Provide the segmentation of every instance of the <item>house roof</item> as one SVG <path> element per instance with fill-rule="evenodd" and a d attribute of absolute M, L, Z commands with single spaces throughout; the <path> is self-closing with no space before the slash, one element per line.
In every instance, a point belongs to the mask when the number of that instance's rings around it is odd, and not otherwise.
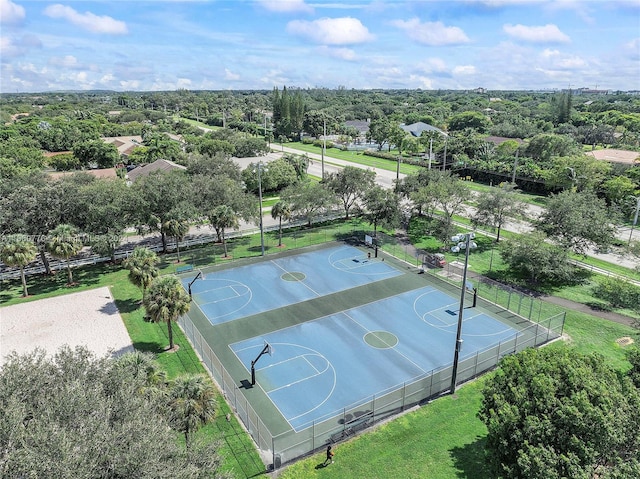
<path fill-rule="evenodd" d="M 349 121 L 345 121 L 344 125 L 348 127 L 352 127 L 357 129 L 360 134 L 366 134 L 369 130 L 370 122 L 366 120 L 347 120 Z"/>
<path fill-rule="evenodd" d="M 136 181 L 139 177 L 146 176 L 152 173 L 157 171 L 166 172 L 178 169 L 181 170 L 186 170 L 186 167 L 177 164 L 169 160 L 159 159 L 152 163 L 146 165 L 140 166 L 130 171 L 127 176 L 130 181 Z"/>
<path fill-rule="evenodd" d="M 54 179 L 58 179 L 62 177 L 69 176 L 73 175 L 77 173 L 86 173 L 100 179 L 113 179 L 117 178 L 117 173 L 115 168 L 107 168 L 105 169 L 96 169 L 78 170 L 58 172 L 52 172 L 48 173 L 48 176 Z"/>
<path fill-rule="evenodd" d="M 136 147 L 143 146 L 143 140 L 141 136 L 122 136 L 118 137 L 107 137 L 103 138 L 104 143 L 113 144 L 117 149 L 119 154 L 126 156 Z"/>
<path fill-rule="evenodd" d="M 423 122 L 419 122 L 408 125 L 401 124 L 400 127 L 405 131 L 409 133 L 415 137 L 420 137 L 423 131 L 435 131 L 445 136 L 448 134 L 436 127 L 430 125 Z"/>

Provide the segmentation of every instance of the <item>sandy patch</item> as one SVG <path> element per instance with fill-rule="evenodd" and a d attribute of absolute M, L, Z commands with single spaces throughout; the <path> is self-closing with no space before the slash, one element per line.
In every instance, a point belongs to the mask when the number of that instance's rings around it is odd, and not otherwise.
<path fill-rule="evenodd" d="M 39 346 L 49 354 L 55 353 L 62 345 L 66 344 L 73 348 L 80 345 L 84 345 L 99 357 L 109 354 L 117 355 L 127 352 L 133 351 L 132 343 L 109 289 L 105 287 L 96 289 L 0 308 L 0 366 L 11 351 L 21 354 L 29 352 Z"/>
<path fill-rule="evenodd" d="M 637 161 L 640 157 L 640 153 L 632 151 L 625 150 L 609 149 L 604 149 L 600 150 L 595 150 L 585 153 L 588 155 L 592 156 L 597 159 L 606 161 L 624 163 L 628 164 L 632 164 Z"/>

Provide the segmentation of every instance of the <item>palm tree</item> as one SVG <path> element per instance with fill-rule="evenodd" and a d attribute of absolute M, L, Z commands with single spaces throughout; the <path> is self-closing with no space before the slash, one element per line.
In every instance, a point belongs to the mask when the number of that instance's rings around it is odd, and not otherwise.
<path fill-rule="evenodd" d="M 184 433 L 186 448 L 190 447 L 192 434 L 201 426 L 213 420 L 215 416 L 216 400 L 216 392 L 210 381 L 203 375 L 187 375 L 176 378 L 170 392 L 169 406 L 171 413 L 171 424 L 178 431 Z"/>
<path fill-rule="evenodd" d="M 161 398 L 166 399 L 167 392 L 166 387 L 168 385 L 167 374 L 155 360 L 155 356 L 151 353 L 137 350 L 120 356 L 117 361 L 117 365 L 126 370 L 134 377 L 140 380 L 141 385 L 138 392 L 149 398 Z"/>
<path fill-rule="evenodd" d="M 288 221 L 291 219 L 292 215 L 291 207 L 288 202 L 283 201 L 279 201 L 272 207 L 271 214 L 273 219 L 279 219 L 279 242 L 278 247 L 282 247 L 282 220 L 284 219 Z"/>
<path fill-rule="evenodd" d="M 68 278 L 68 285 L 73 284 L 73 280 L 70 261 L 70 258 L 79 253 L 83 246 L 79 236 L 79 232 L 77 228 L 68 224 L 60 224 L 49 233 L 48 240 L 46 244 L 46 250 L 55 258 L 66 260 L 67 264 Z"/>
<path fill-rule="evenodd" d="M 23 297 L 28 297 L 28 292 L 27 285 L 24 271 L 24 267 L 30 263 L 36 258 L 38 251 L 36 246 L 27 236 L 16 234 L 16 235 L 6 236 L 0 246 L 0 260 L 10 267 L 19 267 L 20 271 L 23 288 Z"/>
<path fill-rule="evenodd" d="M 179 264 L 180 260 L 179 242 L 183 240 L 185 235 L 189 232 L 189 222 L 186 220 L 182 220 L 173 218 L 166 221 L 163 225 L 163 229 L 169 236 L 173 236 L 175 239 L 177 254 L 177 261 Z"/>
<path fill-rule="evenodd" d="M 169 350 L 174 350 L 174 346 L 172 328 L 172 322 L 177 321 L 180 316 L 188 312 L 190 307 L 190 298 L 178 278 L 174 275 L 167 275 L 154 279 L 143 299 L 143 303 L 147 312 L 148 317 L 154 322 L 167 322 L 169 342 Z"/>
<path fill-rule="evenodd" d="M 239 229 L 239 223 L 238 216 L 232 208 L 226 205 L 219 205 L 209 213 L 209 219 L 211 226 L 215 228 L 216 232 L 224 247 L 224 257 L 228 257 L 227 247 L 225 239 L 225 229 L 228 228 Z"/>
<path fill-rule="evenodd" d="M 159 276 L 159 272 L 156 266 L 160 260 L 154 251 L 144 247 L 136 247 L 131 255 L 124 262 L 124 267 L 128 269 L 129 273 L 128 277 L 131 282 L 142 289 L 143 298 L 146 290 L 150 285 L 155 277 Z"/>

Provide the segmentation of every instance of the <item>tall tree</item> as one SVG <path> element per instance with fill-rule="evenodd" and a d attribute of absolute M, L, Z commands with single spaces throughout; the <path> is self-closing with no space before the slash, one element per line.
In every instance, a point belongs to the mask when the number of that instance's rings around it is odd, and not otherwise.
<path fill-rule="evenodd" d="M 604 201 L 591 192 L 578 192 L 567 190 L 556 195 L 552 195 L 548 200 L 546 208 L 537 221 L 537 229 L 544 232 L 564 247 L 582 255 L 586 254 L 589 248 L 596 247 L 603 249 L 607 248 L 615 241 L 615 228 L 616 214 Z"/>
<path fill-rule="evenodd" d="M 67 285 L 73 284 L 73 279 L 71 267 L 71 258 L 79 253 L 83 246 L 77 227 L 67 224 L 60 224 L 49 233 L 46 245 L 47 251 L 54 257 L 60 259 L 65 260 L 67 264 L 68 280 Z"/>
<path fill-rule="evenodd" d="M 547 241 L 547 237 L 542 232 L 536 231 L 530 234 L 520 235 L 513 239 L 501 243 L 500 253 L 503 260 L 514 274 L 523 276 L 526 281 L 536 283 L 544 280 L 567 281 L 573 274 L 573 267 L 568 261 L 568 251 Z"/>
<path fill-rule="evenodd" d="M 136 286 L 140 287 L 144 298 L 146 290 L 150 285 L 154 278 L 158 277 L 159 273 L 157 266 L 160 260 L 155 252 L 145 247 L 136 247 L 131 255 L 123 263 L 124 267 L 129 270 L 128 279 Z"/>
<path fill-rule="evenodd" d="M 377 144 L 378 151 L 381 151 L 384 144 L 386 143 L 388 144 L 390 140 L 391 130 L 391 123 L 388 119 L 384 118 L 379 118 L 371 121 L 367 133 L 367 139 L 371 140 Z"/>
<path fill-rule="evenodd" d="M 375 185 L 366 192 L 364 199 L 364 216 L 374 227 L 374 236 L 379 226 L 390 228 L 394 228 L 400 223 L 400 207 L 398 195 L 391 190 Z"/>
<path fill-rule="evenodd" d="M 170 422 L 173 428 L 184 434 L 185 442 L 187 449 L 191 448 L 193 434 L 197 431 L 200 426 L 205 425 L 214 419 L 217 405 L 216 398 L 216 391 L 210 380 L 203 375 L 188 375 L 177 377 L 171 386 L 169 393 Z"/>
<path fill-rule="evenodd" d="M 525 215 L 527 209 L 525 204 L 517 199 L 515 185 L 510 183 L 505 183 L 479 194 L 477 200 L 476 210 L 471 220 L 473 225 L 485 225 L 496 229 L 496 242 L 499 242 L 502 227 L 510 217 Z"/>
<path fill-rule="evenodd" d="M 148 317 L 154 322 L 161 322 L 166 323 L 168 330 L 169 346 L 169 350 L 175 351 L 175 346 L 173 338 L 172 323 L 178 320 L 180 316 L 187 313 L 190 308 L 190 297 L 183 287 L 179 279 L 174 275 L 166 275 L 154 279 L 143 299 L 143 304 L 147 312 Z"/>
<path fill-rule="evenodd" d="M 10 267 L 19 267 L 23 289 L 23 297 L 28 297 L 28 292 L 24 268 L 36 258 L 38 252 L 36 246 L 30 238 L 25 235 L 16 234 L 3 237 L 0 243 L 0 260 Z"/>
<path fill-rule="evenodd" d="M 448 172 L 433 172 L 429 183 L 410 196 L 415 206 L 421 211 L 426 211 L 432 214 L 438 213 L 442 222 L 439 235 L 439 239 L 447 244 L 452 231 L 453 221 L 453 216 L 462 211 L 465 203 L 471 196 L 471 192 L 465 183 L 459 180 L 458 176 L 453 176 Z"/>
<path fill-rule="evenodd" d="M 541 479 L 571 477 L 576 478 L 608 478 L 637 477 L 640 472 L 640 437 L 636 423 L 640 410 L 640 392 L 631 380 L 609 367 L 602 356 L 596 354 L 584 355 L 569 347 L 535 349 L 529 348 L 518 354 L 507 356 L 502 360 L 496 373 L 487 382 L 483 392 L 483 401 L 478 415 L 487 427 L 487 459 L 495 474 L 506 479 L 515 478 Z"/>
<path fill-rule="evenodd" d="M 73 155 L 83 166 L 87 167 L 94 164 L 101 168 L 113 168 L 120 158 L 119 153 L 115 145 L 99 140 L 91 140 L 76 143 L 73 148 Z"/>
<path fill-rule="evenodd" d="M 238 216 L 232 208 L 226 205 L 219 205 L 209 212 L 208 217 L 210 224 L 215 230 L 219 240 L 222 244 L 224 249 L 224 256 L 228 257 L 227 245 L 226 241 L 225 232 L 227 228 L 239 229 L 239 220 Z"/>
<path fill-rule="evenodd" d="M 190 225 L 189 220 L 184 218 L 174 217 L 168 219 L 163 226 L 163 228 L 167 235 L 174 237 L 175 241 L 176 248 L 177 254 L 177 262 L 180 262 L 180 257 L 179 242 L 182 241 L 189 231 Z"/>
<path fill-rule="evenodd" d="M 143 225 L 151 231 L 159 231 L 162 239 L 163 253 L 167 252 L 166 232 L 163 226 L 170 217 L 172 211 L 188 198 L 192 198 L 192 184 L 189 177 L 181 171 L 174 171 L 170 172 L 157 172 L 140 179 L 134 183 L 133 188 L 139 191 L 145 203 L 138 212 L 138 224 Z"/>
<path fill-rule="evenodd" d="M 309 226 L 311 226 L 314 219 L 322 213 L 326 211 L 336 204 L 337 199 L 333 192 L 332 192 L 322 184 L 311 181 L 294 184 L 284 189 L 281 194 L 281 199 L 285 201 L 290 205 L 292 213 L 298 214 L 306 218 Z"/>
<path fill-rule="evenodd" d="M 348 220 L 351 209 L 355 206 L 357 202 L 362 200 L 369 189 L 373 187 L 376 175 L 374 171 L 347 165 L 337 172 L 327 175 L 324 181 L 325 185 L 336 194 L 342 203 L 345 214 L 345 220 Z"/>
<path fill-rule="evenodd" d="M 291 206 L 285 201 L 281 200 L 274 204 L 271 211 L 272 218 L 279 220 L 279 242 L 278 246 L 281 247 L 282 245 L 282 223 L 283 219 L 288 221 L 292 218 Z"/>

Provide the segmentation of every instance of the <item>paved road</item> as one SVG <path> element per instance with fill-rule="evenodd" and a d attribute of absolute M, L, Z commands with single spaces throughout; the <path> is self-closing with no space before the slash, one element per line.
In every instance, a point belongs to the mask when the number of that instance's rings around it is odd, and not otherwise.
<path fill-rule="evenodd" d="M 632 269 L 640 266 L 640 260 L 622 252 L 601 253 L 591 249 L 587 255 L 610 263 L 620 265 Z M 325 174 L 336 171 L 341 167 L 349 165 L 367 169 L 370 167 L 331 157 L 325 156 Z M 392 187 L 396 178 L 396 172 L 378 169 L 373 169 L 376 173 L 376 183 L 387 188 Z M 506 231 L 522 233 L 533 231 L 533 227 L 529 222 L 510 220 L 501 228 Z M 310 174 L 321 177 L 321 155 L 312 153 L 306 153 L 313 162 L 309 169 Z M 528 205 L 528 214 L 531 219 L 537 219 L 543 211 L 542 207 L 535 205 Z M 628 241 L 630 233 L 630 227 L 624 227 L 618 229 L 617 236 L 623 243 Z M 284 146 L 276 146 L 276 150 L 289 153 L 300 154 L 305 152 Z M 640 227 L 633 230 L 633 241 L 640 241 Z M 467 207 L 466 216 L 471 217 L 475 210 L 471 207 Z M 404 178 L 406 174 L 400 174 L 400 179 Z"/>
<path fill-rule="evenodd" d="M 324 175 L 338 171 L 345 166 L 349 165 L 372 170 L 376 172 L 376 183 L 387 188 L 391 188 L 396 178 L 396 172 L 387 170 L 377 169 L 335 158 L 325 155 L 324 162 Z M 588 255 L 610 263 L 624 266 L 632 269 L 640 266 L 640 260 L 622 253 L 612 252 L 607 254 L 590 251 Z M 266 163 L 278 158 L 284 153 L 300 154 L 305 152 L 288 147 L 275 145 L 275 150 L 263 157 L 235 159 L 241 168 L 246 168 L 249 164 L 261 161 Z M 153 235 L 142 236 L 128 236 L 123 245 L 123 249 L 131 249 L 135 245 L 141 243 L 147 245 L 157 243 L 159 235 Z M 199 240 L 203 241 L 214 236 L 214 231 L 207 227 L 191 227 L 186 239 Z M 503 226 L 503 230 L 520 233 L 524 233 L 534 229 L 529 222 L 510 220 Z M 312 160 L 307 173 L 318 177 L 322 177 L 322 155 L 313 153 L 305 153 Z M 269 208 L 264 208 L 263 224 L 265 229 L 274 228 L 279 223 L 268 214 Z M 259 231 L 258 225 L 253 223 L 241 222 L 240 231 L 246 233 Z M 537 218 L 542 211 L 542 208 L 534 205 L 528 205 L 528 210 L 532 219 Z M 618 231 L 618 237 L 626 242 L 629 236 L 629 227 Z M 640 227 L 634 230 L 634 240 L 640 240 Z M 468 205 L 465 215 L 469 217 L 473 215 L 474 209 Z M 0 273 L 6 268 L 0 262 Z M 404 178 L 406 174 L 400 174 L 400 179 Z"/>

